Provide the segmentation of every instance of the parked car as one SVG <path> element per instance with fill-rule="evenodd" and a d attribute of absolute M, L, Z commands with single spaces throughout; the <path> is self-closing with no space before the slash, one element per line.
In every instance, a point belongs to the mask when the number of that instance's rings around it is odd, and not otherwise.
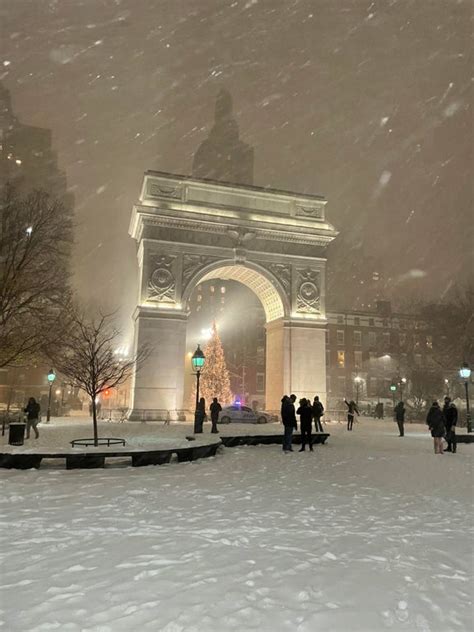
<path fill-rule="evenodd" d="M 231 423 L 253 423 L 258 424 L 269 423 L 276 420 L 276 416 L 264 411 L 255 411 L 248 407 L 244 406 L 232 405 L 223 408 L 219 415 L 218 423 L 226 424 Z"/>

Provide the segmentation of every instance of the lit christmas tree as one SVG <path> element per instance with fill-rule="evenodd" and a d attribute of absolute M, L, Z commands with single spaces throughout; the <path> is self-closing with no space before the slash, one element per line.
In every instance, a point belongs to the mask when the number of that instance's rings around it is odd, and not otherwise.
<path fill-rule="evenodd" d="M 201 372 L 200 383 L 200 391 L 199 396 L 205 398 L 206 402 L 206 411 L 207 413 L 213 397 L 217 397 L 222 406 L 229 405 L 233 402 L 233 395 L 230 388 L 230 383 L 229 372 L 226 365 L 223 347 L 214 321 L 212 328 L 212 332 L 211 337 L 204 350 L 205 360 L 205 364 Z M 195 404 L 196 390 L 194 384 L 191 403 L 194 410 Z"/>

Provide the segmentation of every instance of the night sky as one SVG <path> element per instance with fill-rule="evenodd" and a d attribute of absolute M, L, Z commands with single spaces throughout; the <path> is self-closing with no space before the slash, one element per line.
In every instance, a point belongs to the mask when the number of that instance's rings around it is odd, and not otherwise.
<path fill-rule="evenodd" d="M 453 282 L 462 282 L 472 274 L 472 172 L 471 53 L 472 4 L 470 0 L 50 0 L 1 0 L 0 76 L 12 94 L 14 111 L 23 123 L 51 128 L 59 162 L 76 197 L 77 241 L 75 256 L 75 282 L 82 296 L 121 306 L 125 321 L 134 305 L 136 276 L 135 245 L 127 234 L 131 206 L 137 197 L 144 169 L 190 174 L 193 154 L 213 124 L 214 99 L 221 87 L 231 91 L 242 140 L 255 147 L 255 184 L 326 195 L 328 217 L 341 233 L 330 251 L 330 304 L 356 304 L 361 280 L 375 269 L 382 275 L 381 291 L 398 301 L 413 295 L 429 298 L 443 295 Z"/>

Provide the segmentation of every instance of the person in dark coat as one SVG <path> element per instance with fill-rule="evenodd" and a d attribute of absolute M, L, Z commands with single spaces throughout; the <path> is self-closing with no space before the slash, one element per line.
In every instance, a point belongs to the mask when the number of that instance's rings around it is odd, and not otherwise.
<path fill-rule="evenodd" d="M 40 410 L 41 410 L 40 405 L 33 397 L 30 397 L 27 405 L 24 409 L 25 414 L 26 412 L 27 418 L 26 439 L 29 439 L 30 437 L 31 428 L 33 428 L 35 434 L 35 438 L 38 439 L 39 437 L 39 433 L 37 427 L 39 422 Z"/>
<path fill-rule="evenodd" d="M 397 423 L 399 430 L 399 436 L 402 437 L 404 436 L 404 428 L 405 414 L 406 410 L 404 406 L 404 402 L 400 401 L 395 407 L 394 410 L 395 420 Z"/>
<path fill-rule="evenodd" d="M 357 405 L 352 399 L 349 403 L 346 399 L 343 400 L 348 408 L 347 421 L 347 430 L 351 432 L 353 428 L 354 414 L 360 415 Z"/>
<path fill-rule="evenodd" d="M 297 397 L 293 393 L 290 397 L 286 396 L 283 397 L 281 410 L 282 422 L 284 426 L 283 447 L 283 452 L 289 452 L 293 451 L 292 446 L 292 439 L 293 431 L 297 429 L 297 424 L 294 403 Z"/>
<path fill-rule="evenodd" d="M 448 444 L 445 451 L 455 453 L 457 449 L 456 434 L 455 430 L 456 428 L 458 417 L 458 413 L 457 408 L 453 402 L 452 402 L 450 397 L 445 397 L 444 402 L 443 413 L 445 421 L 446 431 L 446 439 Z"/>
<path fill-rule="evenodd" d="M 299 407 L 295 413 L 300 416 L 300 424 L 302 444 L 299 452 L 305 451 L 306 444 L 308 444 L 310 451 L 313 451 L 312 438 L 312 423 L 313 413 L 310 401 L 305 398 L 302 398 L 299 403 Z"/>
<path fill-rule="evenodd" d="M 211 422 L 212 424 L 211 433 L 218 433 L 217 424 L 219 413 L 223 410 L 219 402 L 217 397 L 214 397 L 210 407 Z"/>
<path fill-rule="evenodd" d="M 324 413 L 324 408 L 323 404 L 319 401 L 319 396 L 316 395 L 314 398 L 312 408 L 312 415 L 314 420 L 315 428 L 315 432 L 323 432 L 322 424 L 321 419 Z"/>
<path fill-rule="evenodd" d="M 206 409 L 205 398 L 201 397 L 198 403 L 195 413 L 195 432 L 199 433 L 203 433 L 203 424 L 206 418 Z"/>
<path fill-rule="evenodd" d="M 426 422 L 431 432 L 431 435 L 434 440 L 434 450 L 435 454 L 443 454 L 442 440 L 446 432 L 444 415 L 437 401 L 434 401 L 427 415 Z"/>

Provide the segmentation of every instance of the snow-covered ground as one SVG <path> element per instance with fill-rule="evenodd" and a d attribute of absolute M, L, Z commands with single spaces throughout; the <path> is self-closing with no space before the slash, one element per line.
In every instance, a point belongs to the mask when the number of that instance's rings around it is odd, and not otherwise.
<path fill-rule="evenodd" d="M 250 631 L 313 632 L 447 631 L 472 629 L 472 445 L 459 445 L 458 454 L 433 455 L 431 439 L 423 426 L 407 425 L 406 438 L 399 438 L 394 422 L 361 421 L 350 434 L 340 424 L 329 425 L 330 441 L 311 452 L 283 454 L 279 445 L 225 449 L 214 458 L 188 463 L 136 468 L 126 467 L 67 471 L 47 462 L 39 471 L 2 470 L 2 508 L 0 592 L 2 629 L 12 632 L 58 630 L 62 632 L 245 632 Z M 107 435 L 128 437 L 139 432 L 140 442 L 189 435 L 190 424 L 104 424 Z M 48 427 L 42 425 L 38 445 L 66 445 L 70 438 L 90 435 L 89 428 L 77 428 L 77 420 L 58 420 Z M 276 424 L 254 428 L 259 432 L 281 430 Z M 237 425 L 231 429 L 248 433 L 249 427 Z"/>

